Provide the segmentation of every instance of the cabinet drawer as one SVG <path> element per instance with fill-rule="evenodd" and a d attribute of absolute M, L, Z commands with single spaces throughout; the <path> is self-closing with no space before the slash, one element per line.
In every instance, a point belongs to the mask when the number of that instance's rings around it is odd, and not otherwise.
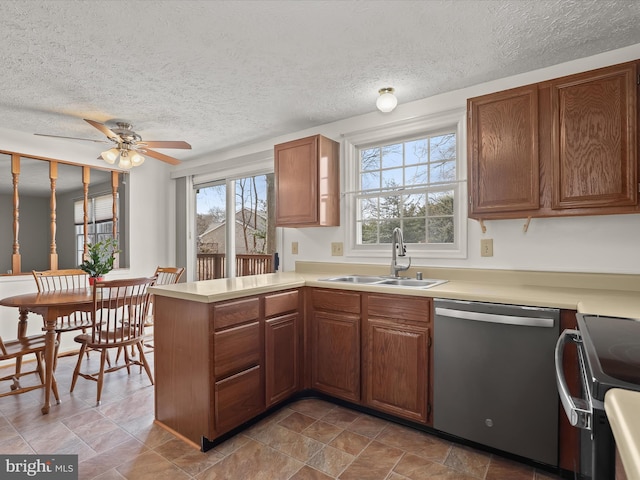
<path fill-rule="evenodd" d="M 215 330 L 219 330 L 255 320 L 259 319 L 259 298 L 255 297 L 221 304 L 216 304 L 213 309 L 214 323 Z"/>
<path fill-rule="evenodd" d="M 257 366 L 215 383 L 215 429 L 218 435 L 228 431 L 261 413 L 264 408 L 264 395 L 262 385 L 262 370 Z"/>
<path fill-rule="evenodd" d="M 423 298 L 389 295 L 376 295 L 368 294 L 368 317 L 380 317 L 424 323 L 429 323 L 431 320 L 432 298 Z"/>
<path fill-rule="evenodd" d="M 360 294 L 356 293 L 347 293 L 336 290 L 332 290 L 312 289 L 312 305 L 314 309 L 335 311 L 345 313 L 360 314 Z"/>
<path fill-rule="evenodd" d="M 251 367 L 260 363 L 260 335 L 259 322 L 253 322 L 253 323 L 232 328 L 222 331 L 214 333 L 214 376 L 218 378 L 234 373 L 246 368 Z"/>
<path fill-rule="evenodd" d="M 298 302 L 298 290 L 268 295 L 265 296 L 265 317 L 269 317 L 295 311 L 298 310 L 299 303 Z"/>

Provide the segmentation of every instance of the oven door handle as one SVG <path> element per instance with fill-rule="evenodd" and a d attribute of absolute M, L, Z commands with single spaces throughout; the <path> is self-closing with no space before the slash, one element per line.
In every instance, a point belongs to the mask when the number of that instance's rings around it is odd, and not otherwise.
<path fill-rule="evenodd" d="M 581 337 L 579 331 L 568 329 L 562 332 L 556 344 L 555 351 L 555 362 L 556 378 L 560 399 L 570 424 L 579 428 L 591 430 L 591 415 L 592 409 L 588 389 L 588 385 L 583 385 L 587 394 L 587 399 L 578 398 L 572 397 L 567 385 L 563 370 L 563 356 L 565 345 L 570 342 L 578 344 L 581 343 Z M 584 384 L 585 378 L 584 363 L 580 348 L 578 347 L 579 364 L 581 378 Z"/>

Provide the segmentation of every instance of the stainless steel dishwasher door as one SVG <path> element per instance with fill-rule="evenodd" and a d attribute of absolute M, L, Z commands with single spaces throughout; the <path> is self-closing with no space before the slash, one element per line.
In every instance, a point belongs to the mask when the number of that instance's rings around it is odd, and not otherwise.
<path fill-rule="evenodd" d="M 558 397 L 555 380 L 554 350 L 559 334 L 559 310 L 487 303 L 435 299 L 434 335 L 434 427 L 446 433 L 552 466 L 558 466 Z"/>

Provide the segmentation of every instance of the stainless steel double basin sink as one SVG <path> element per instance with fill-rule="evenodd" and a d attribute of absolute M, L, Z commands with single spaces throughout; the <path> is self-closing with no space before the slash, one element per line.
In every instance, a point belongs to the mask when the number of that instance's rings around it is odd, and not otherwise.
<path fill-rule="evenodd" d="M 319 279 L 320 281 L 333 282 L 337 283 L 387 286 L 419 288 L 430 288 L 447 282 L 447 280 L 429 279 L 418 279 L 406 277 L 376 276 L 358 275 L 348 275 Z"/>

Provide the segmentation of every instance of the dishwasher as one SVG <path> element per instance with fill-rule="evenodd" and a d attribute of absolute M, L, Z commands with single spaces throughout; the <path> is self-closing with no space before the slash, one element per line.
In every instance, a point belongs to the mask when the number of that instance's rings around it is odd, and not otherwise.
<path fill-rule="evenodd" d="M 559 309 L 476 302 L 436 299 L 434 303 L 435 309 L 434 338 L 434 394 L 433 427 L 442 432 L 538 462 L 554 466 L 558 466 L 558 424 L 559 406 L 555 377 L 554 350 L 559 334 Z"/>

